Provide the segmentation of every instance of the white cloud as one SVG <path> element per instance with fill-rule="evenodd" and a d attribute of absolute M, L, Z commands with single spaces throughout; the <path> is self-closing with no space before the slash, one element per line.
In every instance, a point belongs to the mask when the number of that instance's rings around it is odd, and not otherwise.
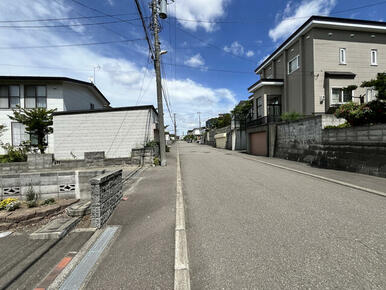
<path fill-rule="evenodd" d="M 244 54 L 244 48 L 241 44 L 236 41 L 234 41 L 230 46 L 226 46 L 224 47 L 224 51 L 231 53 L 235 55 L 239 55 L 240 56 Z"/>
<path fill-rule="evenodd" d="M 185 64 L 190 66 L 193 67 L 200 67 L 204 66 L 205 62 L 201 55 L 199 53 L 195 55 L 194 55 L 188 59 L 184 62 Z"/>
<path fill-rule="evenodd" d="M 269 35 L 271 39 L 275 42 L 288 36 L 292 33 L 312 15 L 328 15 L 334 7 L 336 3 L 336 0 L 312 0 L 310 1 L 304 1 L 299 4 L 301 5 L 293 5 L 291 1 L 288 2 L 283 12 L 276 15 L 277 21 L 280 21 L 275 27 L 269 30 Z"/>
<path fill-rule="evenodd" d="M 88 47 L 81 47 L 1 50 L 0 75 L 29 75 L 52 76 L 64 76 L 87 81 L 93 73 L 93 67 L 97 65 L 101 66 L 100 70 L 96 72 L 96 84 L 110 101 L 112 106 L 129 106 L 139 104 L 152 104 L 156 107 L 156 93 L 154 73 L 151 63 L 147 67 L 143 66 L 147 57 L 138 53 L 136 58 L 130 59 L 119 57 L 115 52 L 116 46 L 90 46 Z M 192 121 L 192 116 L 198 111 L 203 112 L 203 116 L 215 116 L 219 113 L 229 111 L 236 103 L 234 92 L 224 88 L 212 88 L 201 84 L 190 79 L 165 79 L 165 86 L 170 97 L 173 111 L 177 113 L 179 132 L 186 131 Z M 92 42 L 101 41 L 94 38 L 86 26 L 86 31 L 82 33 L 71 30 L 61 30 L 57 32 L 51 29 L 37 30 L 33 33 L 29 30 L 0 30 L 0 37 L 1 47 L 16 46 L 33 46 L 49 44 Z M 72 15 L 70 6 L 62 6 L 55 1 L 37 0 L 26 3 L 24 0 L 1 0 L 0 5 L 0 18 L 5 20 L 10 19 L 10 15 L 17 15 L 21 19 L 58 18 Z M 166 108 L 165 109 L 165 124 L 171 124 Z M 114 38 L 107 35 L 107 40 Z M 9 63 L 14 66 L 4 66 Z M 137 64 L 140 60 L 142 65 Z"/>
<path fill-rule="evenodd" d="M 246 56 L 249 57 L 250 57 L 254 56 L 254 52 L 250 50 L 246 52 Z"/>
<path fill-rule="evenodd" d="M 113 6 L 114 6 L 114 0 L 107 0 L 110 5 Z"/>
<path fill-rule="evenodd" d="M 223 48 L 225 52 L 226 52 L 239 56 L 244 56 L 251 57 L 255 55 L 255 53 L 251 50 L 246 51 L 243 45 L 241 45 L 238 41 L 234 41 L 228 46 L 226 46 Z"/>
<path fill-rule="evenodd" d="M 169 14 L 177 18 L 179 23 L 184 27 L 191 30 L 196 30 L 200 27 L 204 29 L 208 32 L 215 30 L 216 24 L 211 22 L 216 20 L 225 15 L 225 9 L 230 0 L 193 0 L 179 0 L 168 6 Z"/>

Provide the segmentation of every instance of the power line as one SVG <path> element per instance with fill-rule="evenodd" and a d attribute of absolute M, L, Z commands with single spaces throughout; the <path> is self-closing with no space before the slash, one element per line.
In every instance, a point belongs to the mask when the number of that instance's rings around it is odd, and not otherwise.
<path fill-rule="evenodd" d="M 133 19 L 129 19 L 110 21 L 101 22 L 89 23 L 84 23 L 64 24 L 44 25 L 16 25 L 18 26 L 10 25 L 0 25 L 0 28 L 24 29 L 43 28 L 56 28 L 65 27 L 86 26 L 90 26 L 99 25 L 112 24 L 125 22 L 130 21 L 136 21 L 141 19 L 139 18 L 135 18 Z"/>
<path fill-rule="evenodd" d="M 99 15 L 95 15 L 97 16 L 88 16 L 72 17 L 54 18 L 38 19 L 34 19 L 14 20 L 0 20 L 0 23 L 11 23 L 30 22 L 39 22 L 58 21 L 75 20 L 86 19 L 105 18 L 108 16 Z M 137 13 L 121 13 L 119 14 L 113 14 L 113 16 L 122 16 L 133 15 Z"/>
<path fill-rule="evenodd" d="M 127 23 L 131 25 L 133 25 L 133 24 L 118 17 L 113 15 L 114 14 L 109 14 L 102 11 L 93 7 L 91 7 L 77 0 L 70 0 L 73 2 L 83 7 L 96 12 L 105 16 L 108 17 L 119 20 L 123 22 Z"/>
<path fill-rule="evenodd" d="M 255 64 L 255 61 L 250 61 L 252 60 L 243 57 L 239 55 L 234 54 L 230 52 L 225 51 L 224 49 L 218 46 L 205 41 L 205 40 L 202 39 L 187 31 L 179 27 L 176 27 L 180 30 L 186 34 L 198 40 L 203 43 L 204 46 L 208 46 L 219 50 L 233 56 L 248 62 L 251 63 Z"/>
<path fill-rule="evenodd" d="M 144 31 L 146 40 L 148 44 L 149 51 L 151 52 L 152 56 L 154 56 L 153 50 L 148 33 L 145 22 L 141 9 L 140 5 L 138 1 L 139 0 L 135 0 L 136 5 L 137 7 L 138 13 L 140 17 Z"/>
<path fill-rule="evenodd" d="M 14 49 L 27 49 L 46 48 L 52 48 L 69 47 L 84 46 L 101 45 L 117 43 L 133 42 L 136 41 L 144 40 L 143 38 L 140 38 L 136 39 L 129 39 L 113 41 L 97 42 L 87 43 L 67 44 L 51 45 L 33 46 L 29 46 L 9 47 L 0 47 L 1 50 Z"/>

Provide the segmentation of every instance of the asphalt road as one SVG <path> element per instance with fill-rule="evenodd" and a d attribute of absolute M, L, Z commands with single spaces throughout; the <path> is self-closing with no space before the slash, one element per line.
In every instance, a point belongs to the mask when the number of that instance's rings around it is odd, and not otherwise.
<path fill-rule="evenodd" d="M 180 153 L 184 194 L 186 202 L 187 234 L 192 289 L 297 289 L 312 288 L 361 289 L 386 289 L 386 198 L 256 162 L 222 150 L 195 144 L 180 143 Z M 355 178 L 362 178 L 358 173 Z"/>

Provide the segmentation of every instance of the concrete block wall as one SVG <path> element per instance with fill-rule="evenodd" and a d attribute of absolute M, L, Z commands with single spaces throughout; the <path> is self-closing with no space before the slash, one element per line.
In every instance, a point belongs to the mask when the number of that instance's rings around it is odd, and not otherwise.
<path fill-rule="evenodd" d="M 323 144 L 348 144 L 368 146 L 386 146 L 386 124 L 377 124 L 375 125 L 368 125 L 355 127 L 345 128 L 329 128 L 323 130 L 322 140 Z"/>
<path fill-rule="evenodd" d="M 111 215 L 113 211 L 118 204 L 122 197 L 122 170 L 117 170 L 112 172 L 101 175 L 90 180 L 91 188 L 91 225 L 97 228 L 101 228 Z"/>
<path fill-rule="evenodd" d="M 157 146 L 151 146 L 153 147 L 137 148 L 132 149 L 131 158 L 131 163 L 133 164 L 140 165 L 143 161 L 143 164 L 151 165 L 154 164 L 154 159 L 155 157 L 159 157 L 159 147 Z"/>
<path fill-rule="evenodd" d="M 39 194 L 41 199 L 51 198 L 60 199 L 72 198 L 91 199 L 89 179 L 106 172 L 106 170 L 84 170 L 82 171 L 61 171 L 39 172 L 23 173 L 0 175 L 0 199 L 4 199 L 10 197 L 15 197 L 24 200 L 28 191 L 31 186 L 37 194 Z"/>

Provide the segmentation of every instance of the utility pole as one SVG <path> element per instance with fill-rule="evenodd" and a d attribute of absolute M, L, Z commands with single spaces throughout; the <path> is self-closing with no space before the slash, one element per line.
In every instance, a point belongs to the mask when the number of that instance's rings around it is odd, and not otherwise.
<path fill-rule="evenodd" d="M 158 14 L 158 0 L 152 0 L 151 8 L 152 10 L 152 26 L 154 37 L 154 46 L 155 50 L 154 59 L 154 66 L 156 75 L 157 97 L 158 112 L 159 126 L 160 150 L 160 156 L 161 166 L 167 166 L 165 147 L 165 139 L 164 116 L 163 110 L 162 91 L 161 77 L 160 66 L 160 45 L 158 33 L 159 33 Z"/>
<path fill-rule="evenodd" d="M 177 133 L 176 118 L 176 113 L 174 113 L 174 126 L 175 140 L 177 140 Z"/>
<path fill-rule="evenodd" d="M 199 130 L 201 127 L 201 123 L 200 116 L 201 112 L 197 112 L 199 119 Z"/>

